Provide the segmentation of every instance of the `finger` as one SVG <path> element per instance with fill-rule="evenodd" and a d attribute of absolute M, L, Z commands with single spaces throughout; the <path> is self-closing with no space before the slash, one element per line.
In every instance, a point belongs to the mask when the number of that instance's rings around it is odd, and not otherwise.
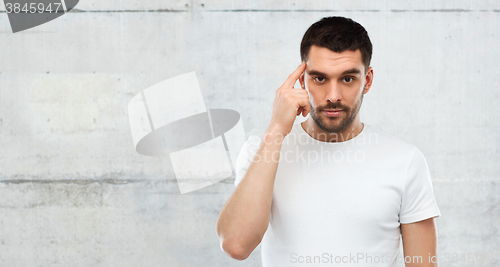
<path fill-rule="evenodd" d="M 297 111 L 296 117 L 297 115 L 298 117 L 300 113 L 301 114 L 303 111 L 303 109 L 304 108 L 300 107 L 299 108 Z"/>
<path fill-rule="evenodd" d="M 289 88 L 293 87 L 297 80 L 303 72 L 305 70 L 306 66 L 305 62 L 304 60 L 295 71 L 291 74 L 289 76 L 282 86 L 288 88 Z"/>
<path fill-rule="evenodd" d="M 309 114 L 310 110 L 310 109 L 309 105 L 307 105 L 302 112 L 303 117 L 305 117 Z"/>
<path fill-rule="evenodd" d="M 304 117 L 308 116 L 307 115 L 310 111 L 310 107 L 308 95 L 306 95 L 306 97 L 300 102 L 301 110 L 302 108 L 301 112 L 303 116 Z"/>
<path fill-rule="evenodd" d="M 311 107 L 309 100 L 309 95 L 307 95 L 307 105 L 305 107 L 306 113 L 305 111 L 305 116 L 306 116 L 310 113 Z"/>

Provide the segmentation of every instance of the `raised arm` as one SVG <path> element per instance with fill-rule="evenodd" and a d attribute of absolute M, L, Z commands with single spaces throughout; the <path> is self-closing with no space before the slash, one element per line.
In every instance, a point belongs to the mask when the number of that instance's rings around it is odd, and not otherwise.
<path fill-rule="evenodd" d="M 274 182 L 280 156 L 282 142 L 285 136 L 291 132 L 295 118 L 302 113 L 305 117 L 310 110 L 307 90 L 293 88 L 296 81 L 306 68 L 304 61 L 288 78 L 285 82 L 276 92 L 271 120 L 256 154 L 245 175 L 223 207 L 217 220 L 216 231 L 219 237 L 222 250 L 231 257 L 238 260 L 245 260 L 258 245 L 261 241 L 268 227 L 272 201 Z"/>

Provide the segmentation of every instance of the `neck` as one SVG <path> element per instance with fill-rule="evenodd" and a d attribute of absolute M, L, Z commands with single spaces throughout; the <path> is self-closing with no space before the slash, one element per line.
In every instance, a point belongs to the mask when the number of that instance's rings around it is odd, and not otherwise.
<path fill-rule="evenodd" d="M 302 126 L 306 133 L 316 140 L 323 142 L 344 142 L 349 140 L 357 136 L 364 128 L 364 124 L 360 122 L 359 116 L 356 116 L 355 120 L 350 124 L 347 128 L 340 132 L 327 132 L 318 127 L 318 126 L 310 116 L 306 121 L 301 123 Z"/>

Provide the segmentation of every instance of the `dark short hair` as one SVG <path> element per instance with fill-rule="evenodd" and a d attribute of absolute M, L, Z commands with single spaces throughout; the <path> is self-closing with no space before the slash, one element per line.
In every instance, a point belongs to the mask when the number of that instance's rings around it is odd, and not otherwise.
<path fill-rule="evenodd" d="M 306 60 L 311 47 L 313 45 L 326 48 L 334 52 L 340 53 L 347 50 L 354 51 L 360 49 L 362 60 L 365 66 L 366 71 L 370 65 L 372 53 L 372 45 L 367 32 L 363 26 L 349 18 L 334 16 L 332 17 L 325 17 L 310 26 L 303 36 L 300 47 L 301 61 Z"/>

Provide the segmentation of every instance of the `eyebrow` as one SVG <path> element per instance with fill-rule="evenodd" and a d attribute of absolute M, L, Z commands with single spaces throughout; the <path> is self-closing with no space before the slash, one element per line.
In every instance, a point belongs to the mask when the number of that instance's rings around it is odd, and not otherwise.
<path fill-rule="evenodd" d="M 339 76 L 342 76 L 348 74 L 357 74 L 361 73 L 359 69 L 355 68 L 353 68 L 345 71 Z M 310 75 L 327 76 L 329 76 L 328 75 L 319 71 L 313 70 L 312 70 L 307 73 Z"/>

